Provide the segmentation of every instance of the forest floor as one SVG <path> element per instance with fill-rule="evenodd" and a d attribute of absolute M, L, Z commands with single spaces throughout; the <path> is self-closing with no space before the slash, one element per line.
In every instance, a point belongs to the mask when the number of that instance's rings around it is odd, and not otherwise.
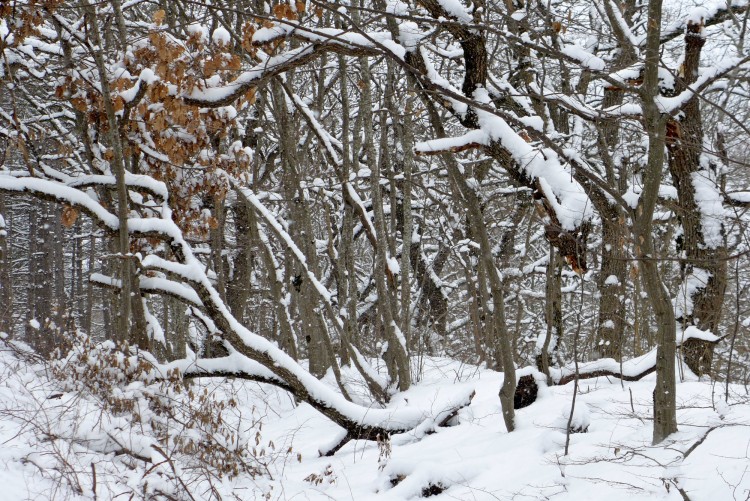
<path fill-rule="evenodd" d="M 332 457 L 319 457 L 318 448 L 327 446 L 339 433 L 337 427 L 306 404 L 296 405 L 287 393 L 266 385 L 240 381 L 200 383 L 213 394 L 225 394 L 236 400 L 237 433 L 254 436 L 249 445 L 256 447 L 261 473 L 253 477 L 247 474 L 194 482 L 174 491 L 174 499 L 203 499 L 352 500 L 395 500 L 428 497 L 437 500 L 620 500 L 661 499 L 705 501 L 750 499 L 750 402 L 746 386 L 729 386 L 729 404 L 724 402 L 725 386 L 706 381 L 679 382 L 677 398 L 679 431 L 659 446 L 651 446 L 653 374 L 638 382 L 623 383 L 611 377 L 581 381 L 572 424 L 587 431 L 569 436 L 569 454 L 565 456 L 566 432 L 574 384 L 540 389 L 537 402 L 516 412 L 517 431 L 506 433 L 497 396 L 503 374 L 443 358 L 427 358 L 420 361 L 420 380 L 410 391 L 394 396 L 389 407 L 416 406 L 429 412 L 434 401 L 473 389 L 476 393 L 471 405 L 462 409 L 449 427 L 436 428 L 433 433 L 409 433 L 393 437 L 390 442 L 351 441 Z M 143 461 L 126 461 L 122 452 L 103 445 L 100 430 L 113 427 L 113 418 L 75 391 L 63 391 L 43 365 L 19 361 L 16 355 L 0 347 L 0 499 L 11 501 L 30 499 L 136 499 L 170 491 L 167 480 L 159 491 L 156 465 L 187 480 L 192 472 L 154 456 Z"/>

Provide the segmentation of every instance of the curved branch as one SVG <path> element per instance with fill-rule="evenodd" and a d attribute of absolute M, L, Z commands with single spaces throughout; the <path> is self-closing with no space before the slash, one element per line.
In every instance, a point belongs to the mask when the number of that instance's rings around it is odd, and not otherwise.
<path fill-rule="evenodd" d="M 209 88 L 204 90 L 196 89 L 189 95 L 183 95 L 183 99 L 186 104 L 204 107 L 216 108 L 231 104 L 252 89 L 260 86 L 276 76 L 308 63 L 326 52 L 337 52 L 351 56 L 374 55 L 375 51 L 364 47 L 342 42 L 333 37 L 328 37 L 330 41 L 311 43 L 276 56 L 271 57 L 242 74 L 230 84 L 225 86 Z"/>

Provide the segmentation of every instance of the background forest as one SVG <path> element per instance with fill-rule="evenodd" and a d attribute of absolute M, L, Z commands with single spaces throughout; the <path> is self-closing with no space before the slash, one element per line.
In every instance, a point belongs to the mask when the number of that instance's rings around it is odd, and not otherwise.
<path fill-rule="evenodd" d="M 589 419 L 575 408 L 581 382 L 606 377 L 612 385 L 641 380 L 650 443 L 662 444 L 678 430 L 679 384 L 696 380 L 695 393 L 730 406 L 733 392 L 746 395 L 750 376 L 749 255 L 750 53 L 747 46 L 750 12 L 746 0 L 683 1 L 643 0 L 487 0 L 351 1 L 21 0 L 0 2 L 0 327 L 6 366 L 42 378 L 53 395 L 72 395 L 109 416 L 107 429 L 84 439 L 65 437 L 67 448 L 86 441 L 87 451 L 122 456 L 131 474 L 108 492 L 171 499 L 228 497 L 213 481 L 226 477 L 273 478 L 268 465 L 278 458 L 259 436 L 263 417 L 239 395 L 247 385 L 290 396 L 278 409 L 305 403 L 336 426 L 315 445 L 324 457 L 363 441 L 376 444 L 382 471 L 391 453 L 392 438 L 458 425 L 483 391 L 460 384 L 433 399 L 403 396 L 434 376 L 437 359 L 492 375 L 497 430 L 524 429 L 521 409 L 566 387 L 565 456 L 572 434 L 588 429 Z M 97 471 L 66 473 L 67 452 L 54 454 L 51 478 L 82 496 L 97 492 Z M 433 480 L 421 482 L 416 495 L 439 495 L 449 485 Z M 306 482 L 319 487 L 336 475 L 324 469 Z M 684 485 L 670 480 L 674 492 L 690 500 Z M 409 473 L 390 475 L 394 487 Z"/>

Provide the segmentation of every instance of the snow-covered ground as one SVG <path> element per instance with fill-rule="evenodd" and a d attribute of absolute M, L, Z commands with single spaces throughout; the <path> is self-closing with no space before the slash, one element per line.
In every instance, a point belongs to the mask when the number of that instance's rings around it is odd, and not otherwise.
<path fill-rule="evenodd" d="M 0 499 L 129 499 L 169 491 L 169 485 L 159 486 L 159 468 L 167 477 L 170 470 L 190 484 L 175 493 L 177 499 L 209 499 L 217 493 L 225 499 L 332 500 L 400 500 L 430 495 L 435 499 L 482 500 L 636 500 L 641 499 L 746 500 L 750 494 L 750 397 L 745 386 L 731 386 L 729 404 L 724 404 L 724 387 L 704 380 L 678 383 L 679 432 L 659 447 L 651 446 L 651 398 L 653 375 L 633 384 L 605 378 L 582 381 L 573 422 L 589 431 L 570 435 L 569 456 L 564 454 L 573 385 L 541 389 L 537 403 L 516 412 L 517 431 L 509 434 L 504 428 L 497 395 L 503 374 L 445 359 L 424 359 L 420 382 L 409 391 L 394 397 L 390 406 L 429 409 L 433 403 L 473 389 L 477 392 L 470 406 L 461 410 L 452 425 L 424 435 L 420 432 L 395 436 L 390 443 L 352 441 L 331 457 L 318 457 L 318 448 L 327 446 L 339 433 L 337 427 L 306 404 L 296 406 L 287 393 L 265 385 L 239 381 L 208 385 L 211 394 L 231 396 L 239 402 L 233 413 L 238 435 L 249 435 L 262 464 L 263 475 L 215 478 L 210 482 L 193 480 L 194 472 L 181 464 L 171 464 L 154 451 L 149 462 L 134 460 L 106 440 L 127 429 L 130 450 L 138 450 L 138 430 L 97 409 L 94 403 L 73 393 L 61 391 L 57 382 L 47 379 L 41 366 L 30 367 L 5 350 L 0 355 Z"/>

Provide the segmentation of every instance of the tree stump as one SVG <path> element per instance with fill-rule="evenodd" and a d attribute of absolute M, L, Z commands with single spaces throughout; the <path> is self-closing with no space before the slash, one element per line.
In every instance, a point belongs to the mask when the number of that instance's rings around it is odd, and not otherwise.
<path fill-rule="evenodd" d="M 514 396 L 514 409 L 518 409 L 526 407 L 535 402 L 538 394 L 538 386 L 533 376 L 534 375 L 525 375 L 519 379 Z"/>

